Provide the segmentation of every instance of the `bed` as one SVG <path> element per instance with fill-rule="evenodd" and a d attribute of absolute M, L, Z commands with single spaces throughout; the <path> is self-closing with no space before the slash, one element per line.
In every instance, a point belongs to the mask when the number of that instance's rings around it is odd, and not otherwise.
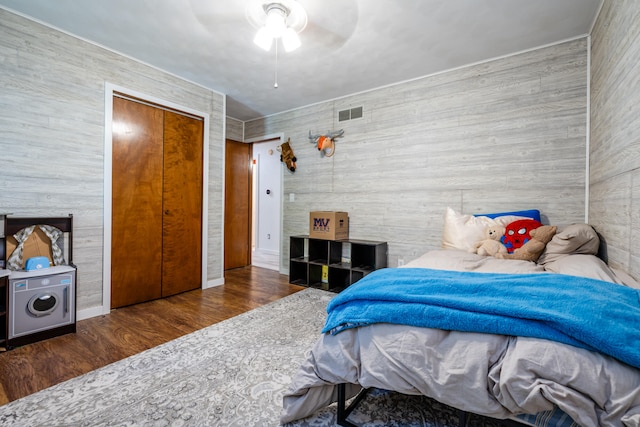
<path fill-rule="evenodd" d="M 461 411 L 536 426 L 536 414 L 562 415 L 548 418 L 544 425 L 570 425 L 572 421 L 583 427 L 640 425 L 640 320 L 639 285 L 631 276 L 610 268 L 597 255 L 600 243 L 596 232 L 588 224 L 573 224 L 559 229 L 537 262 L 499 259 L 471 253 L 459 244 L 455 247 L 446 246 L 446 222 L 442 249 L 430 251 L 403 267 L 379 270 L 370 274 L 334 298 L 329 305 L 327 321 L 323 333 L 296 374 L 283 400 L 282 424 L 303 418 L 338 400 L 341 425 L 351 425 L 344 418 L 344 401 L 370 388 L 390 390 L 409 395 L 424 395 Z M 557 424 L 548 423 L 551 418 L 563 420 Z"/>

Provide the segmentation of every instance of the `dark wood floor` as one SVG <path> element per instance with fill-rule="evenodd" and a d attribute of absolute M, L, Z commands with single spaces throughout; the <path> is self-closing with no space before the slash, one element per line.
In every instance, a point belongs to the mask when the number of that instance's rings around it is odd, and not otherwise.
<path fill-rule="evenodd" d="M 288 283 L 288 277 L 271 270 L 255 267 L 246 267 L 225 271 L 225 285 L 203 290 L 195 290 L 164 299 L 114 310 L 110 314 L 79 321 L 77 325 L 77 332 L 16 348 L 0 354 L 0 406 L 58 383 L 83 374 L 197 330 L 237 315 L 304 289 Z"/>

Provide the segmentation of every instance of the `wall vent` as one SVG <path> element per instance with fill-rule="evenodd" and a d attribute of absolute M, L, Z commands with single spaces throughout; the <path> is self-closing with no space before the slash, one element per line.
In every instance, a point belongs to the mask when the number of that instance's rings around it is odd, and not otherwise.
<path fill-rule="evenodd" d="M 358 119 L 363 117 L 363 108 L 364 107 L 360 106 L 359 107 L 355 107 L 350 109 L 338 111 L 338 122 L 348 121 L 349 120 Z"/>

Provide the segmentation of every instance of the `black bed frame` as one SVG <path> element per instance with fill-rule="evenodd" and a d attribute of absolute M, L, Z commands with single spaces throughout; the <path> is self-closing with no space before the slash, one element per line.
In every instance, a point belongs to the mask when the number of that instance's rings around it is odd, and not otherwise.
<path fill-rule="evenodd" d="M 347 419 L 351 413 L 366 396 L 370 389 L 363 388 L 355 397 L 351 403 L 347 406 L 346 403 L 346 383 L 338 384 L 337 409 L 337 424 L 344 427 L 359 427 L 347 420 Z M 467 427 L 469 419 L 474 414 L 460 410 L 456 410 L 458 414 L 458 427 Z M 511 420 L 497 420 L 500 426 L 505 427 L 522 427 L 524 424 Z"/>

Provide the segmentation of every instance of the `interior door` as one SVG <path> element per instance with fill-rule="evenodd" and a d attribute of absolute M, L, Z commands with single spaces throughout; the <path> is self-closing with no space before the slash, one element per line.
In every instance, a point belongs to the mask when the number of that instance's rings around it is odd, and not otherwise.
<path fill-rule="evenodd" d="M 162 194 L 163 153 L 163 111 L 154 107 L 114 96 L 113 100 L 112 159 L 112 226 L 111 275 L 111 307 L 114 308 L 159 298 L 161 297 L 162 269 L 162 221 L 163 217 Z"/>
<path fill-rule="evenodd" d="M 281 217 L 281 175 L 284 168 L 280 159 L 280 153 L 277 148 L 281 143 L 280 137 L 276 139 L 253 143 L 254 178 L 253 183 L 254 187 L 253 208 L 254 215 L 253 220 L 254 232 L 252 264 L 271 269 L 279 270 L 279 265 Z"/>
<path fill-rule="evenodd" d="M 226 139 L 225 154 L 225 220 L 224 228 L 225 232 L 224 245 L 224 270 L 251 265 L 251 168 L 252 148 L 251 144 L 243 143 Z"/>
<path fill-rule="evenodd" d="M 162 289 L 162 296 L 164 297 L 201 287 L 202 249 L 202 199 L 203 161 L 203 121 L 195 118 L 165 110 L 164 115 L 163 198 Z"/>
<path fill-rule="evenodd" d="M 112 238 L 111 261 L 111 307 L 115 308 L 160 298 L 201 287 L 202 250 L 203 120 L 131 100 L 113 96 L 112 161 Z"/>

